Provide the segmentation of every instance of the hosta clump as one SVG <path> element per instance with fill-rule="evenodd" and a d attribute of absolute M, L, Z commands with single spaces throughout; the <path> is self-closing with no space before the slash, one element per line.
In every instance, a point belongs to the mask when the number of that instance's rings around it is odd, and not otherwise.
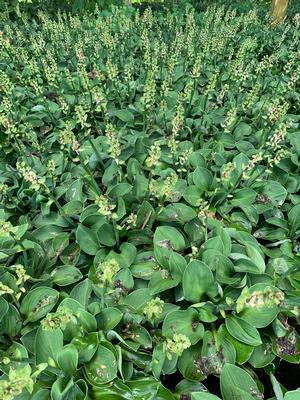
<path fill-rule="evenodd" d="M 291 400 L 299 398 L 298 383 L 281 380 L 283 368 L 292 366 L 296 370 L 300 360 L 299 320 L 299 214 L 299 20 L 297 16 L 274 28 L 253 9 L 243 15 L 228 7 L 210 7 L 202 13 L 193 9 L 145 11 L 128 7 L 80 17 L 58 13 L 55 18 L 40 12 L 30 22 L 25 14 L 13 21 L 4 13 L 1 20 L 0 109 L 1 169 L 0 182 L 0 397 L 4 399 L 177 399 L 212 400 L 218 398 L 256 400 L 266 397 Z"/>

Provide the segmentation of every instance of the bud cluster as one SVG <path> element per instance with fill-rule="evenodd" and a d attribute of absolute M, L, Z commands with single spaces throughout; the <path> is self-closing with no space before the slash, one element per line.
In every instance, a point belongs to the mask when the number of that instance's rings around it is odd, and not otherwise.
<path fill-rule="evenodd" d="M 191 345 L 191 343 L 189 339 L 186 335 L 182 334 L 174 334 L 173 339 L 168 338 L 164 344 L 164 349 L 167 359 L 171 360 L 173 355 L 180 357 L 184 351 L 184 350 L 188 349 Z"/>
<path fill-rule="evenodd" d="M 114 259 L 109 259 L 99 264 L 96 269 L 96 276 L 99 284 L 102 286 L 109 284 L 112 284 L 113 278 L 119 271 L 120 270 L 120 266 L 118 262 Z"/>
<path fill-rule="evenodd" d="M 164 305 L 164 301 L 162 300 L 158 297 L 157 297 L 154 299 L 150 300 L 144 308 L 143 310 L 143 314 L 145 315 L 147 319 L 151 321 L 156 318 L 160 317 L 160 316 L 162 313 Z"/>

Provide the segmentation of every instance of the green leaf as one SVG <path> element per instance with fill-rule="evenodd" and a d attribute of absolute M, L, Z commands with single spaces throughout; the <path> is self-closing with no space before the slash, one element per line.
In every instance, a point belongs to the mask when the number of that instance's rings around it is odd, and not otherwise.
<path fill-rule="evenodd" d="M 130 293 L 123 301 L 123 303 L 132 307 L 132 309 L 133 309 L 137 311 L 141 311 L 145 306 L 152 298 L 150 291 L 148 288 L 139 288 Z"/>
<path fill-rule="evenodd" d="M 114 307 L 109 307 L 104 309 L 97 315 L 98 327 L 99 329 L 107 331 L 115 328 L 121 320 L 123 316 L 123 313 L 118 309 Z"/>
<path fill-rule="evenodd" d="M 172 339 L 175 334 L 182 334 L 187 336 L 191 342 L 192 345 L 197 343 L 203 336 L 204 332 L 204 328 L 202 323 L 199 320 L 197 310 L 190 308 L 186 310 L 179 310 L 173 311 L 167 314 L 164 320 L 162 328 L 162 334 L 166 337 Z"/>
<path fill-rule="evenodd" d="M 128 110 L 119 110 L 115 112 L 115 116 L 121 120 L 122 121 L 128 123 L 130 123 L 134 121 L 134 115 Z"/>
<path fill-rule="evenodd" d="M 125 195 L 131 192 L 133 186 L 127 183 L 123 182 L 124 183 L 120 183 L 114 186 L 108 191 L 108 195 L 111 197 L 120 197 Z"/>
<path fill-rule="evenodd" d="M 143 202 L 139 208 L 137 214 L 136 223 L 136 227 L 139 229 L 143 229 L 148 226 L 152 226 L 155 217 L 155 213 L 154 209 L 150 203 L 146 201 L 143 201 Z"/>
<path fill-rule="evenodd" d="M 276 400 L 284 400 L 283 392 L 279 383 L 273 374 L 271 372 L 270 377 L 270 379 L 272 384 L 273 390 L 276 397 Z"/>
<path fill-rule="evenodd" d="M 203 392 L 205 393 L 192 393 L 191 396 L 191 400 L 220 400 L 220 398 L 212 394 Z"/>
<path fill-rule="evenodd" d="M 18 310 L 14 305 L 10 304 L 9 303 L 9 308 L 7 312 L 4 315 L 1 321 L 0 330 L 1 333 L 5 333 L 7 335 L 11 337 L 15 337 L 16 336 L 20 333 L 22 326 L 22 319 Z"/>
<path fill-rule="evenodd" d="M 247 344 L 251 346 L 259 346 L 262 342 L 258 330 L 247 322 L 238 317 L 232 316 L 228 316 L 225 320 L 226 327 L 229 333 L 235 338 L 243 343 Z"/>
<path fill-rule="evenodd" d="M 280 183 L 276 181 L 269 180 L 263 184 L 263 192 L 274 205 L 282 205 L 284 202 L 287 196 L 287 191 Z"/>
<path fill-rule="evenodd" d="M 42 327 L 39 327 L 35 338 L 34 347 L 35 358 L 37 364 L 48 362 L 49 357 L 56 361 L 58 355 L 63 348 L 63 335 L 62 331 L 58 329 L 56 330 L 43 330 Z"/>
<path fill-rule="evenodd" d="M 193 173 L 193 181 L 197 188 L 203 191 L 208 191 L 212 189 L 214 181 L 214 177 L 210 171 L 203 167 L 197 167 L 195 171 Z"/>
<path fill-rule="evenodd" d="M 144 327 L 140 326 L 132 326 L 130 330 L 131 333 L 133 338 L 132 340 L 138 343 L 142 347 L 146 349 L 151 349 L 152 347 L 152 340 L 150 335 L 148 331 Z"/>
<path fill-rule="evenodd" d="M 178 369 L 179 371 L 185 379 L 201 381 L 205 379 L 205 375 L 202 371 L 197 365 L 197 361 L 200 359 L 201 353 L 201 348 L 199 344 L 190 347 L 184 351 L 181 357 L 179 357 L 178 364 Z"/>
<path fill-rule="evenodd" d="M 257 283 L 249 288 L 247 291 L 246 300 L 241 311 L 239 313 L 239 317 L 253 326 L 257 328 L 263 328 L 269 325 L 276 317 L 280 310 L 280 301 L 283 301 L 284 297 L 283 293 L 277 288 L 273 286 L 267 284 L 261 283 Z M 237 300 L 237 305 L 241 299 L 243 305 L 243 298 L 245 295 L 243 292 Z M 257 305 L 248 304 L 248 303 L 252 297 L 252 303 L 256 301 Z"/>
<path fill-rule="evenodd" d="M 118 169 L 118 165 L 115 160 L 112 160 L 111 164 L 105 169 L 102 179 L 102 183 L 106 186 L 110 183 L 109 182 L 113 180 L 117 173 Z"/>
<path fill-rule="evenodd" d="M 85 227 L 84 225 L 80 224 L 77 229 L 76 234 L 76 239 L 82 250 L 83 251 L 87 254 L 91 255 L 95 255 L 99 249 L 99 241 L 97 236 L 95 232 L 89 228 Z"/>
<path fill-rule="evenodd" d="M 87 393 L 88 389 L 86 384 L 82 379 L 74 383 L 73 378 L 69 379 L 65 377 L 61 377 L 56 380 L 52 386 L 51 391 L 51 400 L 60 400 L 69 399 L 84 400 L 88 400 Z"/>
<path fill-rule="evenodd" d="M 45 316 L 49 312 L 50 312 L 57 302 L 59 297 L 59 293 L 55 290 L 48 287 L 40 286 L 29 291 L 23 300 L 20 307 L 20 311 L 26 318 L 26 322 L 33 322 L 38 320 Z"/>
<path fill-rule="evenodd" d="M 149 400 L 153 399 L 158 400 L 175 400 L 171 393 L 162 386 L 160 382 L 151 377 L 143 377 L 145 378 L 139 377 L 141 378 L 131 381 L 127 382 L 127 384 L 130 388 L 136 397 L 136 400 Z"/>
<path fill-rule="evenodd" d="M 207 265 L 200 261 L 191 261 L 186 268 L 183 275 L 183 291 L 185 299 L 191 302 L 195 303 L 200 302 L 205 295 L 213 298 L 217 295 L 218 291 L 216 286 L 214 277 L 211 271 Z"/>
<path fill-rule="evenodd" d="M 111 259 L 115 259 L 120 265 L 122 267 L 127 268 L 131 266 L 134 261 L 136 257 L 137 251 L 135 246 L 130 243 L 123 243 L 120 247 L 120 254 L 119 252 L 111 251 L 110 252 L 107 257 L 107 260 Z"/>
<path fill-rule="evenodd" d="M 113 226 L 107 223 L 105 223 L 98 229 L 97 233 L 98 241 L 102 244 L 109 247 L 113 247 L 116 243 L 116 239 L 115 232 Z"/>
<path fill-rule="evenodd" d="M 97 324 L 95 317 L 84 309 L 82 305 L 77 301 L 71 298 L 65 298 L 60 304 L 59 308 L 65 307 L 73 313 L 77 318 L 68 322 L 64 331 L 64 339 L 70 341 L 75 336 L 88 332 L 92 332 L 96 330 Z"/>
<path fill-rule="evenodd" d="M 286 392 L 284 396 L 284 400 L 299 400 L 300 396 L 300 390 L 294 390 L 292 391 Z"/>
<path fill-rule="evenodd" d="M 132 392 L 130 388 L 125 384 L 118 380 L 117 380 L 108 385 L 103 385 L 100 387 L 93 387 L 91 391 L 92 395 L 95 400 L 99 399 L 104 400 L 122 400 L 127 396 L 131 400 L 132 394 Z"/>
<path fill-rule="evenodd" d="M 231 260 L 224 256 L 220 254 L 215 254 L 213 260 L 216 266 L 216 273 L 217 281 L 222 284 L 233 284 L 239 281 L 240 277 L 235 273 L 235 269 L 233 264 Z M 204 259 L 204 254 L 203 257 Z"/>
<path fill-rule="evenodd" d="M 225 364 L 222 370 L 220 378 L 221 389 L 223 400 L 252 400 L 256 399 L 252 395 L 252 393 L 260 393 L 256 383 L 253 379 L 247 372 L 240 368 L 234 365 L 230 364 Z"/>
<path fill-rule="evenodd" d="M 300 203 L 299 203 L 294 206 L 291 209 L 288 214 L 288 219 L 290 226 L 290 235 L 293 237 L 300 226 Z"/>
<path fill-rule="evenodd" d="M 183 198 L 191 205 L 196 207 L 200 205 L 202 201 L 202 198 L 203 190 L 199 189 L 196 185 L 191 185 L 186 188 L 183 193 Z"/>
<path fill-rule="evenodd" d="M 1 321 L 8 311 L 9 307 L 9 305 L 7 301 L 1 296 L 0 297 L 0 321 Z"/>
<path fill-rule="evenodd" d="M 76 346 L 73 345 L 75 344 L 66 344 L 60 351 L 57 355 L 57 359 L 56 360 L 58 365 L 60 369 L 68 374 L 73 374 L 76 372 L 78 361 L 78 352 Z"/>
<path fill-rule="evenodd" d="M 192 381 L 187 379 L 183 379 L 177 384 L 175 389 L 175 393 L 180 395 L 183 397 L 184 395 L 195 394 L 201 392 L 206 392 L 206 388 L 201 382 L 197 381 Z"/>
<path fill-rule="evenodd" d="M 36 392 L 37 393 L 32 394 L 31 400 L 49 400 L 50 393 L 49 390 L 45 389 L 41 389 Z"/>
<path fill-rule="evenodd" d="M 92 285 L 90 280 L 89 279 L 85 279 L 85 280 L 79 283 L 72 289 L 70 294 L 70 298 L 72 298 L 79 302 L 85 309 L 87 308 L 90 297 L 92 290 Z"/>
<path fill-rule="evenodd" d="M 169 264 L 169 258 L 172 252 L 175 251 L 179 252 L 184 250 L 185 246 L 185 242 L 184 238 L 180 232 L 176 228 L 169 226 L 161 226 L 156 229 L 153 240 L 154 242 L 154 250 L 155 256 L 157 260 L 163 267 L 168 268 Z"/>
<path fill-rule="evenodd" d="M 248 361 L 254 368 L 262 368 L 266 367 L 270 364 L 271 364 L 275 357 L 275 355 L 273 352 L 269 351 L 270 345 L 271 344 L 267 344 L 263 343 L 262 345 L 255 347 Z"/>
<path fill-rule="evenodd" d="M 74 201 L 69 202 L 63 206 L 63 209 L 66 215 L 73 216 L 75 216 L 81 213 L 83 208 L 82 202 L 77 200 L 72 200 Z"/>
<path fill-rule="evenodd" d="M 61 286 L 66 286 L 72 284 L 76 282 L 82 278 L 82 274 L 79 269 L 71 265 L 63 265 L 65 266 L 60 266 L 54 269 L 51 273 L 52 280 L 56 285 Z"/>
<path fill-rule="evenodd" d="M 158 221 L 173 221 L 182 224 L 184 224 L 195 218 L 197 215 L 195 211 L 192 208 L 180 203 L 173 203 L 165 207 L 158 213 L 157 218 Z"/>
<path fill-rule="evenodd" d="M 258 347 L 254 347 L 247 344 L 243 343 L 235 338 L 231 335 L 229 333 L 224 324 L 222 324 L 219 330 L 220 335 L 225 337 L 234 347 L 236 354 L 236 362 L 241 365 L 247 362 L 253 353 L 253 351 Z"/>
<path fill-rule="evenodd" d="M 257 267 L 260 273 L 263 274 L 265 271 L 266 266 L 265 265 L 264 259 L 261 253 L 258 248 L 249 243 L 246 243 L 245 245 L 247 254 L 248 256 L 254 263 Z"/>
<path fill-rule="evenodd" d="M 158 379 L 159 379 L 160 376 L 162 371 L 166 356 L 164 351 L 163 344 L 158 344 L 154 349 L 152 355 L 152 372 L 155 378 Z"/>
<path fill-rule="evenodd" d="M 99 344 L 98 348 L 94 356 L 90 362 L 84 367 L 87 379 L 90 384 L 94 386 L 98 386 L 111 381 L 116 378 L 117 374 L 117 362 L 115 357 L 113 353 L 109 349 L 105 347 L 101 344 Z"/>
<path fill-rule="evenodd" d="M 35 230 L 33 233 L 34 238 L 39 242 L 44 242 L 51 239 L 55 238 L 57 235 L 61 234 L 63 230 L 60 226 L 52 225 L 45 225 Z"/>
<path fill-rule="evenodd" d="M 234 261 L 234 268 L 236 272 L 247 272 L 251 274 L 259 274 L 263 273 L 261 267 L 261 265 L 257 265 L 251 258 L 247 256 L 242 253 L 231 253 L 230 256 Z M 251 251 L 257 255 L 257 253 L 253 248 L 250 252 L 251 254 Z"/>
<path fill-rule="evenodd" d="M 162 271 L 157 271 L 152 274 L 148 287 L 149 287 L 151 295 L 155 295 L 162 292 L 175 287 L 179 285 L 179 279 L 172 279 L 172 278 L 169 273 L 165 270 L 160 270 Z"/>
<path fill-rule="evenodd" d="M 244 188 L 240 189 L 234 190 L 233 197 L 230 201 L 231 204 L 237 207 L 253 204 L 256 198 L 257 194 L 253 189 L 249 188 Z"/>
<path fill-rule="evenodd" d="M 78 354 L 78 363 L 82 364 L 83 363 L 88 363 L 92 358 L 97 350 L 99 342 L 98 334 L 95 332 L 93 332 L 86 335 L 87 336 L 82 336 L 74 337 L 71 342 L 71 344 L 73 344 L 77 350 Z"/>
<path fill-rule="evenodd" d="M 250 135 L 252 131 L 252 129 L 251 125 L 246 124 L 245 122 L 242 122 L 238 124 L 233 133 L 234 136 L 236 140 L 240 140 L 241 139 Z"/>
<path fill-rule="evenodd" d="M 179 254 L 175 252 L 172 252 L 169 259 L 169 266 L 171 274 L 174 279 L 180 279 L 180 281 L 182 277 L 187 265 L 187 263 L 184 257 Z"/>

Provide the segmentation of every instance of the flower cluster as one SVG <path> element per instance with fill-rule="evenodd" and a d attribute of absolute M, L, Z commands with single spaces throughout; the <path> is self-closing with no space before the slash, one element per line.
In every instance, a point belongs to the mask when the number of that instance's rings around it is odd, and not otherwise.
<path fill-rule="evenodd" d="M 14 290 L 10 288 L 10 287 L 6 285 L 1 282 L 0 283 L 0 296 L 6 294 L 14 294 Z"/>
<path fill-rule="evenodd" d="M 165 198 L 167 200 L 172 200 L 175 195 L 175 187 L 177 183 L 178 179 L 178 177 L 176 173 L 172 173 L 172 174 L 168 176 L 163 180 L 157 180 L 151 179 L 149 186 L 149 191 L 151 195 L 152 196 L 161 199 Z"/>
<path fill-rule="evenodd" d="M 108 198 L 103 195 L 101 195 L 96 197 L 95 202 L 99 209 L 99 213 L 104 216 L 114 217 L 115 215 L 113 212 L 113 211 L 116 207 L 116 205 L 109 202 Z"/>
<path fill-rule="evenodd" d="M 69 322 L 74 321 L 72 322 L 76 322 L 76 318 L 71 310 L 70 310 L 66 307 L 62 306 L 58 308 L 58 310 L 54 313 L 48 313 L 47 315 L 41 322 L 42 330 L 48 330 L 46 331 L 59 329 L 64 330 Z"/>
<path fill-rule="evenodd" d="M 159 143 L 157 142 L 151 146 L 149 153 L 150 153 L 145 162 L 148 167 L 151 168 L 156 166 L 161 156 L 161 148 Z"/>
<path fill-rule="evenodd" d="M 237 118 L 237 107 L 232 107 L 228 112 L 226 116 L 226 118 L 223 124 L 221 125 L 224 127 L 224 131 L 227 133 L 230 132 L 233 126 L 233 125 Z"/>
<path fill-rule="evenodd" d="M 108 151 L 109 155 L 118 162 L 119 162 L 119 157 L 121 153 L 121 147 L 119 139 L 117 135 L 117 132 L 115 127 L 110 123 L 109 122 L 106 126 L 105 131 L 106 139 L 107 137 Z"/>
<path fill-rule="evenodd" d="M 198 211 L 198 217 L 201 219 L 207 217 L 209 208 L 209 204 L 206 200 L 202 199 L 199 199 L 198 204 L 199 202 Z"/>
<path fill-rule="evenodd" d="M 67 121 L 64 128 L 61 132 L 59 137 L 59 141 L 63 150 L 66 147 L 70 146 L 73 151 L 77 153 L 79 152 L 80 146 L 80 145 L 73 131 L 72 123 L 69 121 Z"/>
<path fill-rule="evenodd" d="M 158 297 L 156 297 L 156 298 L 149 301 L 145 307 L 144 306 L 143 312 L 147 319 L 151 321 L 156 318 L 157 318 L 162 314 L 164 303 L 165 302 Z"/>
<path fill-rule="evenodd" d="M 134 229 L 136 227 L 137 219 L 137 214 L 134 212 L 133 212 L 127 216 L 122 222 L 121 226 L 122 230 L 123 228 L 127 230 Z"/>
<path fill-rule="evenodd" d="M 184 150 L 180 153 L 179 154 L 178 162 L 175 164 L 178 166 L 177 170 L 179 173 L 183 173 L 187 172 L 189 163 L 189 158 L 193 152 L 193 149 L 191 148 Z"/>
<path fill-rule="evenodd" d="M 29 280 L 31 278 L 30 275 L 27 274 L 25 269 L 23 265 L 17 264 L 19 265 L 17 265 L 10 267 L 14 270 L 17 277 L 16 284 L 18 287 L 18 292 L 16 293 L 15 294 L 17 301 L 26 290 L 24 286 L 25 282 Z"/>
<path fill-rule="evenodd" d="M 9 186 L 7 184 L 0 182 L 0 198 L 7 196 L 7 195 L 9 191 Z"/>
<path fill-rule="evenodd" d="M 252 157 L 249 161 L 249 163 L 245 165 L 243 165 L 242 174 L 242 178 L 245 180 L 249 180 L 254 169 L 264 158 L 264 153 L 262 149 L 255 154 Z"/>
<path fill-rule="evenodd" d="M 102 286 L 111 284 L 113 280 L 113 277 L 118 273 L 120 269 L 120 265 L 119 264 L 114 258 L 107 260 L 99 264 L 96 269 L 96 277 L 98 281 L 98 283 Z"/>
<path fill-rule="evenodd" d="M 175 155 L 177 150 L 177 146 L 179 142 L 177 139 L 177 136 L 180 130 L 183 128 L 184 124 L 184 107 L 182 101 L 183 100 L 179 98 L 175 114 L 172 123 L 172 131 L 171 135 L 167 138 L 167 142 L 170 149 L 172 155 Z"/>
<path fill-rule="evenodd" d="M 5 237 L 10 237 L 11 234 L 14 234 L 15 229 L 11 223 L 12 222 L 6 221 L 0 221 L 0 236 Z"/>
<path fill-rule="evenodd" d="M 186 335 L 182 334 L 174 334 L 173 339 L 167 339 L 165 343 L 164 344 L 164 349 L 166 356 L 170 361 L 171 359 L 174 354 L 179 357 L 181 356 L 183 352 L 191 346 L 191 343 L 189 339 Z"/>
<path fill-rule="evenodd" d="M 232 173 L 236 170 L 237 166 L 235 162 L 230 162 L 226 164 L 222 170 L 221 174 L 220 181 L 224 182 L 229 181 Z"/>
<path fill-rule="evenodd" d="M 143 102 L 145 110 L 147 111 L 151 110 L 155 103 L 156 97 L 155 98 L 156 92 L 156 84 L 153 72 L 151 71 L 150 71 L 146 80 L 144 89 Z"/>
<path fill-rule="evenodd" d="M 0 398 L 3 400 L 13 400 L 22 393 L 25 388 L 30 394 L 33 389 L 34 381 L 31 377 L 31 369 L 29 365 L 16 369 L 10 368 L 8 379 L 0 379 Z"/>
<path fill-rule="evenodd" d="M 35 172 L 35 171 L 28 166 L 24 161 L 19 161 L 21 162 L 17 162 L 16 167 L 18 172 L 23 176 L 24 180 L 28 182 L 29 183 L 31 188 L 35 191 L 39 191 L 42 186 L 44 186 L 44 178 L 39 177 Z"/>

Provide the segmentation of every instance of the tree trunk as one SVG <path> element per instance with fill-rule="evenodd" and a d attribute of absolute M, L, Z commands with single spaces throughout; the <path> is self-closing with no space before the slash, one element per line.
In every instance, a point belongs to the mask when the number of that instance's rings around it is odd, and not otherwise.
<path fill-rule="evenodd" d="M 288 1 L 290 0 L 272 0 L 272 12 L 271 10 L 272 20 L 275 22 L 281 22 L 285 19 L 286 13 L 288 6 Z"/>

